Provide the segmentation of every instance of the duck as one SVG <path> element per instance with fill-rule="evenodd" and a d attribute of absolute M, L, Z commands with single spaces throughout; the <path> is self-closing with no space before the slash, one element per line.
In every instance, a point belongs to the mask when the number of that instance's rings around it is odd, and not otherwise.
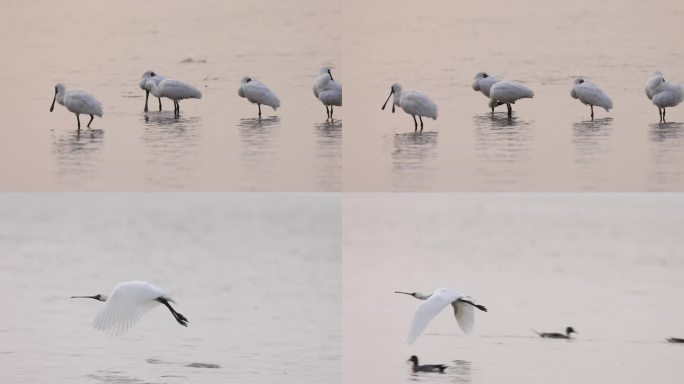
<path fill-rule="evenodd" d="M 540 337 L 544 338 L 565 339 L 571 339 L 571 333 L 578 333 L 571 327 L 567 327 L 565 331 L 565 334 L 559 333 L 540 333 L 536 331 L 533 330 L 533 332 L 537 333 Z"/>
<path fill-rule="evenodd" d="M 413 372 L 434 372 L 443 373 L 448 366 L 441 364 L 433 364 L 419 365 L 419 361 L 417 355 L 412 355 L 407 362 L 412 362 L 413 364 L 412 368 Z"/>

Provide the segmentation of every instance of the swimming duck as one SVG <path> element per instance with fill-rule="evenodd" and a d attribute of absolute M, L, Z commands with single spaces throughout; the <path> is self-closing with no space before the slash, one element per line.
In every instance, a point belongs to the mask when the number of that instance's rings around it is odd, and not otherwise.
<path fill-rule="evenodd" d="M 412 368 L 413 372 L 436 372 L 443 373 L 447 366 L 442 364 L 424 365 L 419 365 L 419 361 L 417 355 L 412 355 L 408 361 L 414 363 Z"/>
<path fill-rule="evenodd" d="M 570 333 L 578 333 L 571 327 L 567 327 L 565 332 L 567 332 L 565 334 L 559 333 L 540 333 L 536 331 L 532 330 L 536 333 L 541 337 L 544 338 L 566 339 L 571 339 Z"/>

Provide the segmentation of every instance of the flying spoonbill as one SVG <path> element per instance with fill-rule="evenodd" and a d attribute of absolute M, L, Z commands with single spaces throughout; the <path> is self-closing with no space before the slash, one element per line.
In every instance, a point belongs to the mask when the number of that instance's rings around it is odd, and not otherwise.
<path fill-rule="evenodd" d="M 179 80 L 167 78 L 157 83 L 154 75 L 146 82 L 146 86 L 154 96 L 158 98 L 165 97 L 174 101 L 174 115 L 179 117 L 180 113 L 179 100 L 188 99 L 190 98 L 201 99 L 202 95 L 198 89 L 189 84 Z"/>
<path fill-rule="evenodd" d="M 474 325 L 474 307 L 487 313 L 487 308 L 474 302 L 472 298 L 456 290 L 445 288 L 438 288 L 432 293 L 427 295 L 416 292 L 411 293 L 398 291 L 394 293 L 406 294 L 420 300 L 425 300 L 425 302 L 420 304 L 417 308 L 412 321 L 407 339 L 408 344 L 413 343 L 436 315 L 449 305 L 452 305 L 457 322 L 462 331 L 467 334 L 471 332 Z"/>
<path fill-rule="evenodd" d="M 651 100 L 653 104 L 659 108 L 660 122 L 665 122 L 666 107 L 674 107 L 681 103 L 684 99 L 684 84 L 680 83 L 675 84 L 665 80 L 661 72 L 660 71 L 656 71 L 651 79 L 647 83 L 645 90 L 647 97 Z"/>
<path fill-rule="evenodd" d="M 147 85 L 148 80 L 152 80 L 157 87 L 160 82 L 167 78 L 159 75 L 153 71 L 149 70 L 144 72 L 139 82 L 140 88 L 146 92 L 146 98 L 145 103 L 144 112 L 148 112 L 148 101 L 151 85 L 149 88 Z M 163 110 L 162 109 L 161 99 L 162 98 L 158 97 L 159 107 L 159 111 Z"/>
<path fill-rule="evenodd" d="M 334 80 L 330 68 L 325 67 L 320 69 L 320 75 L 316 80 L 313 86 L 313 93 L 322 103 L 326 108 L 327 116 L 331 121 L 333 118 L 333 106 L 342 106 L 342 87 L 340 83 Z"/>
<path fill-rule="evenodd" d="M 384 110 L 389 99 L 394 95 L 392 107 L 392 113 L 395 113 L 395 106 L 399 106 L 401 108 L 408 114 L 412 115 L 414 121 L 415 129 L 413 130 L 417 130 L 418 124 L 415 117 L 418 116 L 420 121 L 421 132 L 423 128 L 422 116 L 433 118 L 435 121 L 438 116 L 437 111 L 438 107 L 428 96 L 418 91 L 402 91 L 402 86 L 396 83 L 391 86 L 391 91 L 387 99 L 381 109 Z"/>
<path fill-rule="evenodd" d="M 447 366 L 442 364 L 435 364 L 419 365 L 419 361 L 417 355 L 412 355 L 407 362 L 412 362 L 413 364 L 412 368 L 413 372 L 436 372 L 443 373 Z"/>
<path fill-rule="evenodd" d="M 142 315 L 151 309 L 161 304 L 166 306 L 179 324 L 187 327 L 188 320 L 181 314 L 175 311 L 169 303 L 176 303 L 171 297 L 169 291 L 155 286 L 149 283 L 141 281 L 134 281 L 130 282 L 123 282 L 116 285 L 109 295 L 99 294 L 92 296 L 74 296 L 70 298 L 89 298 L 105 302 L 105 305 L 96 317 L 93 324 L 96 329 L 110 332 L 116 335 L 124 332 L 140 319 Z"/>
<path fill-rule="evenodd" d="M 501 80 L 493 76 L 488 75 L 486 72 L 480 72 L 475 75 L 472 87 L 474 91 L 479 91 L 488 98 L 490 97 L 490 90 L 491 86 L 498 82 L 502 81 Z M 492 112 L 494 112 L 494 107 L 492 107 Z"/>
<path fill-rule="evenodd" d="M 512 117 L 512 109 L 511 104 L 514 104 L 518 100 L 524 98 L 533 98 L 534 94 L 532 90 L 518 83 L 511 81 L 501 81 L 492 85 L 490 89 L 490 98 L 489 107 L 493 108 L 499 105 L 506 104 L 508 111 L 508 117 Z"/>
<path fill-rule="evenodd" d="M 573 98 L 578 99 L 585 105 L 590 105 L 591 109 L 591 118 L 593 121 L 594 115 L 593 107 L 596 106 L 604 108 L 608 112 L 613 106 L 613 102 L 598 86 L 591 82 L 585 80 L 581 77 L 577 77 L 573 83 L 573 87 L 570 94 Z"/>
<path fill-rule="evenodd" d="M 567 332 L 565 334 L 561 333 L 540 333 L 536 331 L 533 330 L 536 334 L 543 338 L 567 339 L 571 339 L 571 333 L 578 333 L 571 327 L 567 327 L 565 332 Z"/>
<path fill-rule="evenodd" d="M 80 130 L 80 114 L 87 114 L 91 117 L 87 126 L 89 129 L 95 115 L 102 117 L 103 115 L 102 104 L 92 95 L 85 91 L 78 90 L 66 91 L 63 84 L 60 83 L 55 86 L 55 95 L 50 110 L 51 113 L 54 109 L 55 101 L 64 106 L 71 112 L 76 114 L 77 118 L 77 125 Z"/>
<path fill-rule="evenodd" d="M 261 117 L 261 104 L 271 106 L 275 111 L 280 105 L 280 101 L 276 95 L 265 85 L 259 81 L 248 77 L 243 77 L 238 91 L 239 96 L 247 99 L 250 103 L 258 105 L 258 116 Z"/>

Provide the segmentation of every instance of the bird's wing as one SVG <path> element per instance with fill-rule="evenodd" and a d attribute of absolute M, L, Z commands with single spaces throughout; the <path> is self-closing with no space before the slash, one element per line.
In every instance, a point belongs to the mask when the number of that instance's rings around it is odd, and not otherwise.
<path fill-rule="evenodd" d="M 597 86 L 591 82 L 585 81 L 585 82 L 574 88 L 574 90 L 580 100 L 585 103 L 604 108 L 607 111 L 613 107 L 613 103 L 611 99 Z"/>
<path fill-rule="evenodd" d="M 96 317 L 93 324 L 95 329 L 109 332 L 114 335 L 120 334 L 126 331 L 138 321 L 145 313 L 160 304 L 153 300 L 158 297 L 167 295 L 168 292 L 143 282 L 128 282 L 117 285 L 113 290 L 105 305 Z"/>
<path fill-rule="evenodd" d="M 578 99 L 577 92 L 576 94 L 575 86 L 573 86 L 573 88 L 571 90 L 570 94 L 572 98 Z"/>
<path fill-rule="evenodd" d="M 474 308 L 472 305 L 459 300 L 452 302 L 453 307 L 455 316 L 459 326 L 464 333 L 469 334 L 472 330 L 474 326 Z"/>
<path fill-rule="evenodd" d="M 414 342 L 417 338 L 425 329 L 429 323 L 437 314 L 454 301 L 463 295 L 460 292 L 443 288 L 440 288 L 435 291 L 431 297 L 424 302 L 420 304 L 417 308 L 412 321 L 407 339 L 407 343 L 410 344 Z"/>
<path fill-rule="evenodd" d="M 243 85 L 242 90 L 246 96 L 251 102 L 270 106 L 275 109 L 280 107 L 280 101 L 276 95 L 266 86 L 262 83 L 255 80 L 253 80 Z"/>

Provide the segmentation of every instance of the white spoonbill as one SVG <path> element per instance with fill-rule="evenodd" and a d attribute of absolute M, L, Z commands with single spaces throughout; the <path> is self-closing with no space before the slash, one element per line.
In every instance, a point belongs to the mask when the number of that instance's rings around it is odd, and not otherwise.
<path fill-rule="evenodd" d="M 508 117 L 512 117 L 512 109 L 511 104 L 514 104 L 518 100 L 524 98 L 533 98 L 534 94 L 532 90 L 518 83 L 511 81 L 501 81 L 492 85 L 490 89 L 490 98 L 489 107 L 493 108 L 499 105 L 506 104 L 508 111 Z"/>
<path fill-rule="evenodd" d="M 594 115 L 593 107 L 596 106 L 604 108 L 608 112 L 613 106 L 613 102 L 598 86 L 591 82 L 585 80 L 581 77 L 577 77 L 573 83 L 573 87 L 570 94 L 574 98 L 579 100 L 586 105 L 590 105 L 591 109 L 591 118 L 593 121 Z"/>
<path fill-rule="evenodd" d="M 438 107 L 428 96 L 418 91 L 402 91 L 402 87 L 400 84 L 396 83 L 391 86 L 391 91 L 387 99 L 381 109 L 384 110 L 389 99 L 394 95 L 392 107 L 392 113 L 395 113 L 395 106 L 399 106 L 408 114 L 412 115 L 416 131 L 418 127 L 418 124 L 416 120 L 416 116 L 419 116 L 421 131 L 423 130 L 423 123 L 422 118 L 423 116 L 432 118 L 436 120 L 438 116 L 437 111 Z"/>
<path fill-rule="evenodd" d="M 142 315 L 151 309 L 161 304 L 166 306 L 179 324 L 187 327 L 188 320 L 181 314 L 175 311 L 169 303 L 176 303 L 171 297 L 169 291 L 155 286 L 149 283 L 141 281 L 133 281 L 131 282 L 123 282 L 116 285 L 109 295 L 99 294 L 92 296 L 74 296 L 70 298 L 89 298 L 105 302 L 105 305 L 96 317 L 93 324 L 95 329 L 111 332 L 113 334 L 119 334 L 124 332 L 140 319 Z"/>
<path fill-rule="evenodd" d="M 680 83 L 675 84 L 665 80 L 661 72 L 660 71 L 656 71 L 651 79 L 647 83 L 645 90 L 647 97 L 651 100 L 653 104 L 659 108 L 660 122 L 665 122 L 666 107 L 674 107 L 681 103 L 684 99 L 684 84 Z"/>
<path fill-rule="evenodd" d="M 462 331 L 467 334 L 471 332 L 474 325 L 474 307 L 487 313 L 487 308 L 474 302 L 472 298 L 458 291 L 447 288 L 438 288 L 431 294 L 426 295 L 421 293 L 415 292 L 411 293 L 405 292 L 395 291 L 395 293 L 407 294 L 417 299 L 426 301 L 418 306 L 411 324 L 407 340 L 408 345 L 413 343 L 424 330 L 432 319 L 440 312 L 449 305 L 452 305 L 457 322 Z"/>
<path fill-rule="evenodd" d="M 180 113 L 179 100 L 188 99 L 190 98 L 201 99 L 202 95 L 198 89 L 189 84 L 179 80 L 166 78 L 157 84 L 153 76 L 147 81 L 146 86 L 154 96 L 158 98 L 165 97 L 174 101 L 174 115 L 179 117 Z"/>
<path fill-rule="evenodd" d="M 243 77 L 238 91 L 239 96 L 247 99 L 250 103 L 258 105 L 258 116 L 261 117 L 261 104 L 271 106 L 275 111 L 280 105 L 280 101 L 276 95 L 265 85 L 259 81 L 255 80 L 250 77 Z"/>
<path fill-rule="evenodd" d="M 342 106 L 342 87 L 340 83 L 334 80 L 330 68 L 325 67 L 320 69 L 320 75 L 316 80 L 313 86 L 313 93 L 322 103 L 326 108 L 327 116 L 331 121 L 333 118 L 333 106 Z"/>
<path fill-rule="evenodd" d="M 92 95 L 86 91 L 76 90 L 66 91 L 64 85 L 60 83 L 55 86 L 55 95 L 50 110 L 51 113 L 54 109 L 55 101 L 64 106 L 71 112 L 76 114 L 77 118 L 77 125 L 80 130 L 80 114 L 87 114 L 91 117 L 87 126 L 89 129 L 95 115 L 102 117 L 103 113 L 102 104 Z"/>
<path fill-rule="evenodd" d="M 147 84 L 148 80 L 153 80 L 154 84 L 158 86 L 160 82 L 167 78 L 159 75 L 153 71 L 149 70 L 144 72 L 139 82 L 140 88 L 146 92 L 146 98 L 145 103 L 144 112 L 148 112 L 148 100 L 151 87 L 148 87 Z M 162 109 L 161 99 L 162 98 L 158 97 L 159 107 L 159 111 L 163 110 Z"/>
<path fill-rule="evenodd" d="M 486 72 L 478 72 L 474 78 L 473 82 L 472 87 L 474 91 L 478 91 L 488 98 L 490 97 L 490 89 L 492 85 L 496 83 L 501 81 L 501 80 L 493 76 L 488 75 Z M 494 107 L 492 107 L 492 112 L 494 112 Z"/>

